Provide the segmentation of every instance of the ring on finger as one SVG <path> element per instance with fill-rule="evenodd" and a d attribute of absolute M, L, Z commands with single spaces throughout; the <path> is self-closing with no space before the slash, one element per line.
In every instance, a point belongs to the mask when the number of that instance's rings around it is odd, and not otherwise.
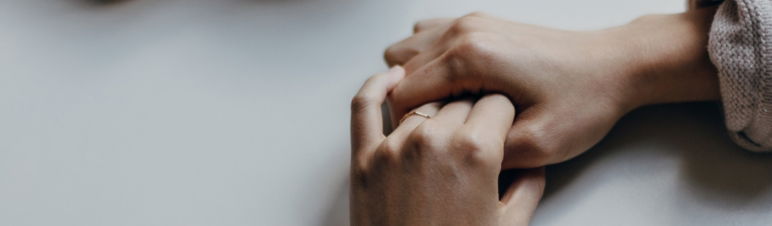
<path fill-rule="evenodd" d="M 414 110 L 404 115 L 400 120 L 400 124 L 406 120 L 408 118 L 415 115 L 416 116 L 422 117 L 428 119 L 432 118 L 431 117 L 429 114 Z"/>

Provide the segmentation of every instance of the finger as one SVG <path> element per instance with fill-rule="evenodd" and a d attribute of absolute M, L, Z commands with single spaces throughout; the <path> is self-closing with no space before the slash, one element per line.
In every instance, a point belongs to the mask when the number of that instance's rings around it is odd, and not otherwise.
<path fill-rule="evenodd" d="M 447 129 L 454 130 L 464 124 L 474 104 L 474 100 L 470 98 L 463 99 L 451 102 L 442 107 L 437 114 L 433 119 L 441 122 L 442 124 L 447 125 Z"/>
<path fill-rule="evenodd" d="M 509 186 L 501 199 L 501 207 L 504 213 L 502 223 L 514 225 L 527 225 L 534 213 L 543 194 L 545 185 L 545 173 L 544 168 L 539 168 L 535 169 L 527 169 L 515 175 L 515 180 Z"/>
<path fill-rule="evenodd" d="M 409 60 L 402 64 L 405 69 L 407 75 L 409 75 L 430 63 L 439 57 L 443 54 L 445 50 L 439 44 L 435 44 L 431 48 L 419 52 L 415 55 L 410 58 Z"/>
<path fill-rule="evenodd" d="M 392 112 L 392 116 L 400 116 L 404 114 L 409 110 L 423 103 L 435 101 L 451 96 L 465 90 L 479 90 L 479 85 L 465 81 L 461 81 L 457 79 L 450 79 L 456 77 L 451 70 L 446 67 L 445 57 L 441 56 L 408 75 L 395 87 L 390 95 L 390 101 Z"/>
<path fill-rule="evenodd" d="M 431 29 L 445 25 L 449 24 L 455 20 L 452 18 L 431 18 L 433 19 L 429 19 L 421 20 L 419 21 L 415 24 L 413 29 L 414 33 L 418 33 L 426 30 Z"/>
<path fill-rule="evenodd" d="M 403 121 L 399 122 L 399 126 L 389 135 L 389 137 L 400 141 L 404 141 L 411 132 L 428 118 L 417 115 L 410 115 L 405 117 Z M 442 106 L 442 102 L 433 102 L 431 103 L 425 104 L 420 107 L 413 110 L 422 114 L 426 114 L 431 118 L 437 115 L 438 111 Z"/>
<path fill-rule="evenodd" d="M 375 144 L 384 137 L 383 132 L 381 106 L 388 93 L 404 76 L 404 70 L 400 67 L 394 67 L 386 73 L 377 74 L 371 77 L 366 81 L 352 100 L 351 109 L 351 134 L 352 152 L 356 152 L 364 148 Z"/>
<path fill-rule="evenodd" d="M 475 103 L 467 120 L 465 128 L 469 130 L 473 133 L 479 134 L 483 137 L 487 137 L 494 138 L 501 142 L 502 147 L 511 126 L 515 117 L 515 109 L 512 103 L 506 96 L 499 94 L 491 94 L 483 97 Z"/>
<path fill-rule="evenodd" d="M 463 125 L 464 122 L 473 105 L 473 99 L 470 98 L 451 102 L 442 106 L 439 101 L 424 105 L 413 111 L 415 111 L 429 115 L 429 118 L 409 114 L 405 120 L 393 133 L 389 135 L 389 139 L 395 142 L 397 142 L 396 145 L 403 145 L 410 135 L 414 133 L 416 128 L 430 120 L 442 128 L 436 132 L 450 132 Z M 440 134 L 433 133 L 432 136 L 436 135 L 439 136 Z"/>
<path fill-rule="evenodd" d="M 403 65 L 410 61 L 415 56 L 433 47 L 438 39 L 442 34 L 442 30 L 437 28 L 435 29 L 430 29 L 423 32 L 417 33 L 401 41 L 394 44 L 387 48 L 384 54 L 384 58 L 389 66 L 396 65 Z"/>

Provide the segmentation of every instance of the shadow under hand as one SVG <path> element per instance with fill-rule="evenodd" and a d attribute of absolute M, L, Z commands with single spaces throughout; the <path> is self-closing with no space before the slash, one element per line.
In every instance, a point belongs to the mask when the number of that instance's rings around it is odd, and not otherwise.
<path fill-rule="evenodd" d="M 126 2 L 128 2 L 131 0 L 78 0 L 78 2 L 80 2 L 85 5 L 97 7 L 102 7 L 111 6 Z"/>
<path fill-rule="evenodd" d="M 740 209 L 761 201 L 756 197 L 770 192 L 772 184 L 772 155 L 748 152 L 733 144 L 723 126 L 722 113 L 717 103 L 693 103 L 691 104 L 665 105 L 642 108 L 624 117 L 603 141 L 584 154 L 572 160 L 548 167 L 545 200 L 568 186 L 587 169 L 594 164 L 616 158 L 620 155 L 632 155 L 642 161 L 655 161 L 659 158 L 677 158 L 680 166 L 680 171 L 676 172 L 679 180 L 678 184 L 686 197 L 690 196 L 699 203 L 717 209 Z"/>

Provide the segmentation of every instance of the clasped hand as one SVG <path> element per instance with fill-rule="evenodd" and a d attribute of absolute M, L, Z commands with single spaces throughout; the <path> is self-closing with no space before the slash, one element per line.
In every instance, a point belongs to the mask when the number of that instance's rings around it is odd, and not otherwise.
<path fill-rule="evenodd" d="M 351 134 L 352 138 L 351 193 L 351 224 L 358 226 L 385 225 L 415 226 L 436 225 L 526 225 L 542 193 L 544 181 L 542 170 L 530 170 L 522 175 L 499 200 L 498 177 L 501 170 L 504 140 L 514 118 L 515 109 L 506 96 L 496 94 L 484 96 L 478 100 L 466 99 L 446 103 L 435 102 L 422 105 L 415 110 L 432 116 L 428 118 L 410 114 L 389 136 L 383 135 L 381 106 L 387 94 L 405 75 L 401 67 L 394 67 L 389 72 L 376 75 L 367 80 L 352 102 Z"/>

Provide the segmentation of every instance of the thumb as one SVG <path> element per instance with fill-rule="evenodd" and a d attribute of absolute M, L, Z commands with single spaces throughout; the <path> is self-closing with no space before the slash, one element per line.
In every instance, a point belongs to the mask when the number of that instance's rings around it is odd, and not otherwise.
<path fill-rule="evenodd" d="M 571 137 L 560 137 L 560 133 L 556 132 L 561 127 L 560 123 L 565 124 L 565 120 L 558 118 L 547 109 L 538 105 L 526 109 L 519 114 L 508 134 L 505 144 L 505 150 L 504 159 L 502 165 L 503 169 L 526 168 L 533 168 L 540 167 L 557 162 L 557 158 L 562 157 L 558 152 L 562 144 Z"/>
<path fill-rule="evenodd" d="M 532 216 L 536 209 L 544 191 L 545 183 L 545 172 L 544 167 L 540 168 L 517 171 L 516 175 L 506 175 L 507 172 L 503 172 L 500 183 L 505 182 L 508 176 L 514 176 L 514 182 L 510 183 L 501 199 L 502 217 L 501 225 L 528 225 Z"/>

